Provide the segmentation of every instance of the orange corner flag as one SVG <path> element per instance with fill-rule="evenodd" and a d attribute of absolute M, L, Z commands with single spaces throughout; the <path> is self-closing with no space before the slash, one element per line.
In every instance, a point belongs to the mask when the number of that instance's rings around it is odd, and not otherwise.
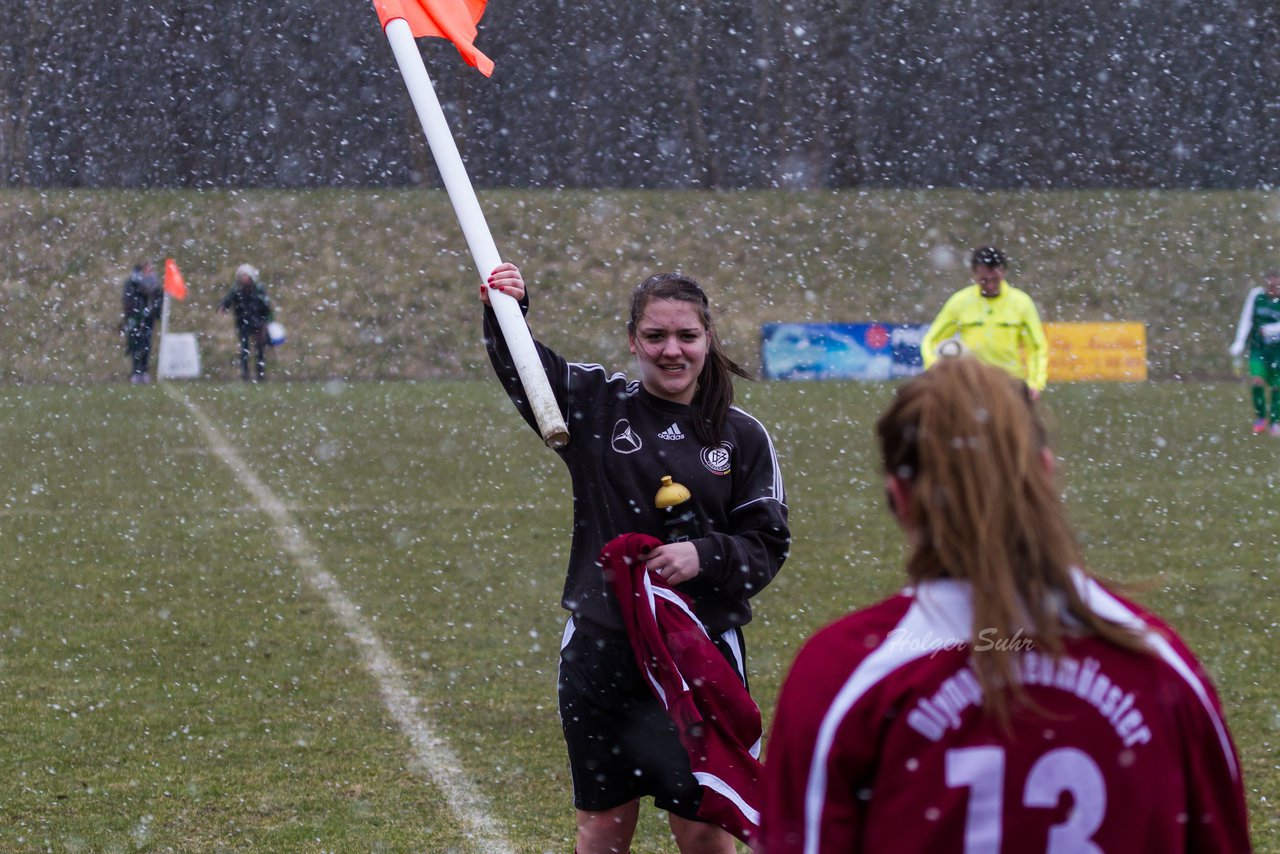
<path fill-rule="evenodd" d="M 164 292 L 179 300 L 185 300 L 187 293 L 187 288 L 183 277 L 174 259 L 167 257 L 165 261 L 163 286 Z"/>
<path fill-rule="evenodd" d="M 473 41 L 477 34 L 476 25 L 483 15 L 487 0 L 372 0 L 383 27 L 396 18 L 405 19 L 414 37 L 438 37 L 450 40 L 468 64 L 478 69 L 486 76 L 491 76 L 494 69 L 494 63 L 474 46 Z"/>

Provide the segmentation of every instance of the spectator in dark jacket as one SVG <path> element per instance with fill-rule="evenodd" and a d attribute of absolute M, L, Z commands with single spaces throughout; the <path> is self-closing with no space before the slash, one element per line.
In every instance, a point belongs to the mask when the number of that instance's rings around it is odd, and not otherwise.
<path fill-rule="evenodd" d="M 135 265 L 132 271 L 123 284 L 121 332 L 124 337 L 126 351 L 130 357 L 132 365 L 130 381 L 135 384 L 150 383 L 149 358 L 152 346 L 154 324 L 162 309 L 162 289 L 151 262 L 144 260 Z"/>
<path fill-rule="evenodd" d="M 232 288 L 220 303 L 220 313 L 233 310 L 240 343 L 241 380 L 250 381 L 249 358 L 251 346 L 256 354 L 256 381 L 265 381 L 265 351 L 267 340 L 267 326 L 274 318 L 274 310 L 264 288 L 257 282 L 258 271 L 249 264 L 242 264 L 237 268 L 235 283 Z"/>

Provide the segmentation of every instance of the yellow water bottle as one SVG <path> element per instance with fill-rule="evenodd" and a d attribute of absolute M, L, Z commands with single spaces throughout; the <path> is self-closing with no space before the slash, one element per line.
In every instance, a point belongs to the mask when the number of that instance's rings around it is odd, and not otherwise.
<path fill-rule="evenodd" d="M 661 479 L 661 485 L 655 497 L 655 506 L 663 511 L 665 535 L 665 542 L 679 542 L 692 539 L 700 535 L 697 517 L 691 500 L 692 496 L 687 487 L 673 481 L 672 476 L 664 475 Z"/>

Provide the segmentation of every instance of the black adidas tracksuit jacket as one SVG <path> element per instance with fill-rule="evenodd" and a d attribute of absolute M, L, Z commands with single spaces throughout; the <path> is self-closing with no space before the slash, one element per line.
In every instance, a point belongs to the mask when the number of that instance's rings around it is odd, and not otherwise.
<path fill-rule="evenodd" d="M 588 633 L 622 633 L 623 625 L 616 601 L 607 591 L 598 559 L 602 547 L 619 534 L 639 531 L 666 540 L 664 513 L 653 503 L 663 474 L 690 489 L 703 534 L 693 540 L 700 558 L 702 574 L 676 588 L 693 599 L 698 615 L 709 630 L 716 634 L 751 620 L 750 599 L 773 579 L 786 557 L 790 540 L 784 489 L 771 438 L 762 424 L 736 407 L 730 410 L 719 447 L 703 448 L 694 431 L 689 407 L 655 397 L 621 373 L 608 375 L 600 365 L 572 363 L 535 341 L 570 434 L 569 444 L 558 451 L 571 473 L 574 509 L 572 546 L 562 605 L 576 615 L 577 626 Z M 536 424 L 491 308 L 484 308 L 485 342 L 495 371 L 522 415 L 536 430 Z"/>

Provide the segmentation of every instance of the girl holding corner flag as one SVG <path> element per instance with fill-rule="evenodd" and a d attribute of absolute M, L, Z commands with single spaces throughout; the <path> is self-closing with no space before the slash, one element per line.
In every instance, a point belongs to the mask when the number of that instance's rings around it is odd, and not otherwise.
<path fill-rule="evenodd" d="M 734 405 L 732 376 L 747 374 L 720 349 L 707 297 L 697 282 L 682 274 L 666 273 L 644 280 L 633 290 L 626 336 L 640 374 L 637 381 L 594 364 L 571 363 L 542 344 L 534 342 L 573 438 L 557 451 L 571 472 L 574 508 L 573 537 L 562 603 L 570 614 L 562 643 L 558 684 L 560 716 L 569 755 L 577 814 L 577 854 L 629 851 L 643 796 L 668 812 L 671 830 L 682 853 L 733 854 L 733 836 L 698 815 L 703 794 L 674 726 L 635 661 L 620 608 L 598 561 L 603 547 L 622 533 L 647 534 L 664 541 L 643 556 L 649 571 L 690 599 L 697 617 L 744 684 L 746 677 L 742 627 L 752 618 L 750 599 L 773 579 L 786 557 L 790 540 L 784 491 L 771 438 L 762 424 Z M 515 265 L 501 264 L 481 287 L 486 345 L 496 373 L 524 418 L 537 429 L 488 300 L 490 288 L 515 297 L 526 312 L 529 304 L 525 282 Z M 686 487 L 691 497 L 682 507 L 688 528 L 676 533 L 654 499 L 665 476 Z"/>

